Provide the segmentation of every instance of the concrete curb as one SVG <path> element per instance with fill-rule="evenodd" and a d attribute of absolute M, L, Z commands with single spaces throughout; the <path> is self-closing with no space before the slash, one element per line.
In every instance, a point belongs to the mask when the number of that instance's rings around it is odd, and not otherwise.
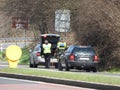
<path fill-rule="evenodd" d="M 68 80 L 55 78 L 41 77 L 36 76 L 24 75 L 16 74 L 2 73 L 0 71 L 0 77 L 4 77 L 13 78 L 22 79 L 35 81 L 39 81 L 51 83 L 60 84 L 68 85 L 80 87 L 91 88 L 101 90 L 120 90 L 120 86 L 109 85 L 96 83 L 83 82 L 79 81 Z"/>

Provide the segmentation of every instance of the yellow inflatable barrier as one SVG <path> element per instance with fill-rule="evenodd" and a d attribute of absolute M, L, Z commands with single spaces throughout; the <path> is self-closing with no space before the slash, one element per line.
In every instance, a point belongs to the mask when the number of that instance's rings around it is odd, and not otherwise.
<path fill-rule="evenodd" d="M 22 51 L 20 47 L 16 45 L 13 45 L 9 46 L 6 50 L 6 57 L 7 57 L 10 68 L 17 68 L 18 63 L 20 58 L 22 54 Z"/>
<path fill-rule="evenodd" d="M 14 62 L 10 60 L 8 60 L 9 66 L 11 68 L 17 68 L 18 63 L 19 61 L 18 60 Z"/>

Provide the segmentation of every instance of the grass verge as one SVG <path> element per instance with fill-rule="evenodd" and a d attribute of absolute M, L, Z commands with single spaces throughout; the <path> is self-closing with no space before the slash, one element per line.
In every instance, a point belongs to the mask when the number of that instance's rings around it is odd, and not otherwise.
<path fill-rule="evenodd" d="M 0 69 L 0 72 L 4 72 L 18 74 L 25 74 L 29 75 L 42 76 L 56 78 L 65 79 L 74 80 L 83 81 L 94 82 L 108 84 L 116 85 L 120 85 L 120 76 L 111 76 L 100 74 L 89 73 L 85 73 L 79 72 L 81 73 L 76 72 L 78 73 L 74 72 L 62 72 L 58 71 L 44 70 L 45 69 L 41 70 L 28 68 L 29 69 L 21 68 L 17 68 L 13 69 L 9 68 L 3 68 L 5 69 Z"/>

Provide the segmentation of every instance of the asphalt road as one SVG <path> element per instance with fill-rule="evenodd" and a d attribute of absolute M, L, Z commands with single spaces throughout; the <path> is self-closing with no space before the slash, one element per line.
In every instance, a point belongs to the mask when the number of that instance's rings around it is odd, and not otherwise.
<path fill-rule="evenodd" d="M 0 77 L 0 90 L 94 90 L 96 89 L 92 89 L 77 87 L 64 85 L 56 84 L 47 83 L 41 82 L 31 81 L 27 80 L 17 79 L 8 78 Z"/>

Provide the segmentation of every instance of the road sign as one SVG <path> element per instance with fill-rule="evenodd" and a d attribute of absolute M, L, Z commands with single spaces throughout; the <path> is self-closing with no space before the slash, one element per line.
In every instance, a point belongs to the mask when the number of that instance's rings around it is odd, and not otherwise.
<path fill-rule="evenodd" d="M 70 10 L 56 10 L 55 13 L 55 30 L 58 32 L 66 32 L 70 31 Z"/>
<path fill-rule="evenodd" d="M 24 29 L 28 28 L 28 19 L 27 18 L 17 17 L 12 17 L 12 28 L 20 29 Z"/>

